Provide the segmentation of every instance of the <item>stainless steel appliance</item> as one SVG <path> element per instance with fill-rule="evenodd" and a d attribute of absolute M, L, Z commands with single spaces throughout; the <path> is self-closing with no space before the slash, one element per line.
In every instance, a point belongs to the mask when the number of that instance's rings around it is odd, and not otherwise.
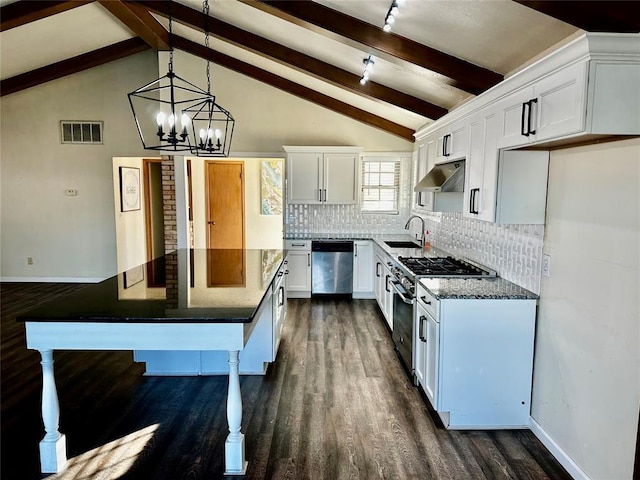
<path fill-rule="evenodd" d="M 411 376 L 413 376 L 413 345 L 415 293 L 415 284 L 418 278 L 431 277 L 483 278 L 496 276 L 496 272 L 469 261 L 449 256 L 445 257 L 399 257 L 388 264 L 393 278 L 391 282 L 394 290 L 393 301 L 393 328 L 392 337 L 397 351 L 401 359 Z"/>
<path fill-rule="evenodd" d="M 311 267 L 312 295 L 323 294 L 352 294 L 353 288 L 353 241 L 341 240 L 319 240 L 312 242 L 311 263 Z"/>

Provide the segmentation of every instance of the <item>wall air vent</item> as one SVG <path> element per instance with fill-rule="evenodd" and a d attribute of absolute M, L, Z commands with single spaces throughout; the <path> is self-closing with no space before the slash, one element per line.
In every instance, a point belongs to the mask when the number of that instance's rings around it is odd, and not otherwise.
<path fill-rule="evenodd" d="M 63 144 L 103 144 L 103 121 L 60 121 L 61 133 L 61 140 Z"/>

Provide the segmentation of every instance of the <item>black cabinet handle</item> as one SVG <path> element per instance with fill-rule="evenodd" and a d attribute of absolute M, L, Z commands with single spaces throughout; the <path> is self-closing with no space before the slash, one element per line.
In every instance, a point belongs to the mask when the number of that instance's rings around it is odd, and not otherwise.
<path fill-rule="evenodd" d="M 432 303 L 431 301 L 427 301 L 425 296 L 422 296 L 420 297 L 423 302 L 428 305 L 431 305 Z"/>
<path fill-rule="evenodd" d="M 307 254 L 308 258 L 308 267 L 312 266 L 311 265 L 310 260 L 311 254 Z"/>
<path fill-rule="evenodd" d="M 533 104 L 537 104 L 537 98 L 533 98 L 535 99 L 531 99 L 528 103 L 529 104 L 528 121 L 528 134 L 532 135 L 536 135 L 536 131 L 535 127 L 532 131 L 532 118 Z"/>
<path fill-rule="evenodd" d="M 385 290 L 390 293 L 392 292 L 389 289 L 389 280 L 390 276 L 388 275 L 386 275 L 385 280 Z"/>
<path fill-rule="evenodd" d="M 424 335 L 424 323 L 426 320 L 426 316 L 422 315 L 419 319 L 419 339 L 424 342 L 426 342 L 426 338 Z"/>
<path fill-rule="evenodd" d="M 358 245 L 354 243 L 354 256 L 357 257 L 358 255 Z"/>
<path fill-rule="evenodd" d="M 479 214 L 479 211 L 477 210 L 476 203 L 477 194 L 479 193 L 480 189 L 478 188 L 472 188 L 470 192 L 470 198 L 469 213 L 474 214 Z"/>
<path fill-rule="evenodd" d="M 528 136 L 528 132 L 525 131 L 525 124 L 526 110 L 528 103 L 529 102 L 524 102 L 523 104 L 522 102 L 521 121 L 521 135 L 526 136 Z"/>
<path fill-rule="evenodd" d="M 291 246 L 294 247 L 305 247 L 305 244 L 304 243 L 300 244 L 292 243 Z"/>
<path fill-rule="evenodd" d="M 377 262 L 376 265 L 376 277 L 380 278 L 380 272 L 379 267 L 381 266 L 380 262 Z"/>

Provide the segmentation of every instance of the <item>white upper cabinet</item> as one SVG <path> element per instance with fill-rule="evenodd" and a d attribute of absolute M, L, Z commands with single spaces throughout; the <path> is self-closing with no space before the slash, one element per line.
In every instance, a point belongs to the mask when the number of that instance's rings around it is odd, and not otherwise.
<path fill-rule="evenodd" d="M 465 158 L 467 153 L 468 143 L 468 122 L 466 118 L 456 122 L 442 130 L 435 135 L 437 139 L 435 157 L 435 163 L 442 163 Z"/>
<path fill-rule="evenodd" d="M 416 183 L 420 181 L 433 167 L 435 163 L 436 151 L 436 144 L 437 140 L 435 136 L 431 136 L 418 142 L 417 153 L 417 176 Z M 434 211 L 434 192 L 416 192 L 416 206 L 429 211 Z"/>
<path fill-rule="evenodd" d="M 570 66 L 540 79 L 531 86 L 525 87 L 515 92 L 499 103 L 501 131 L 498 144 L 500 148 L 514 147 L 575 134 L 585 130 L 587 73 L 588 62 L 582 62 Z"/>
<path fill-rule="evenodd" d="M 348 147 L 283 147 L 287 153 L 287 202 L 293 204 L 357 204 L 359 199 L 359 186 L 360 148 Z"/>

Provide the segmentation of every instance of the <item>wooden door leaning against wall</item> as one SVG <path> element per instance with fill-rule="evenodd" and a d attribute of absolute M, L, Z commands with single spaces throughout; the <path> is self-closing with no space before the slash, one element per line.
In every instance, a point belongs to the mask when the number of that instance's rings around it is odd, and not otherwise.
<path fill-rule="evenodd" d="M 207 242 L 208 250 L 207 259 L 207 277 L 209 286 L 245 286 L 245 260 L 244 256 L 245 236 L 244 174 L 244 161 L 206 161 Z"/>

